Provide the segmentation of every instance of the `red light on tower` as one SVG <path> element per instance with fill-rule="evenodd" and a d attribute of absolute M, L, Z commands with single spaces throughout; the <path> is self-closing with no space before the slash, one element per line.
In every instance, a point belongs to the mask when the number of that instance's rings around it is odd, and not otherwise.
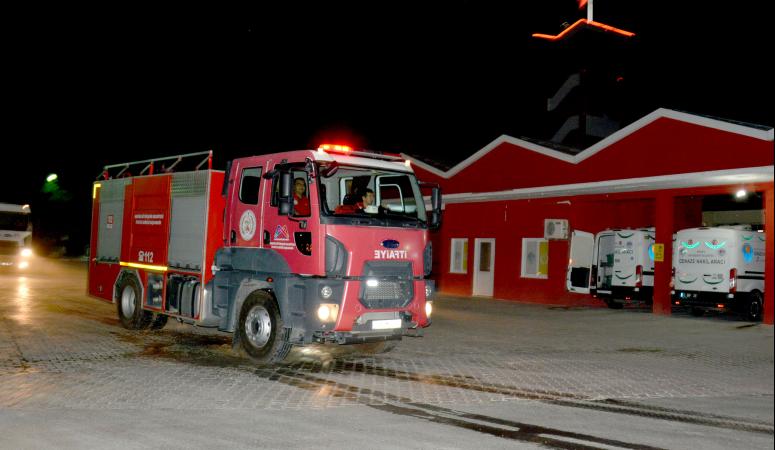
<path fill-rule="evenodd" d="M 556 35 L 550 35 L 539 33 L 532 34 L 533 37 L 555 41 L 560 39 L 572 31 L 585 25 L 590 27 L 594 27 L 605 31 L 612 32 L 627 37 L 631 37 L 635 35 L 635 33 L 607 25 L 593 20 L 593 0 L 578 0 L 579 9 L 582 9 L 586 7 L 587 13 L 586 19 L 580 19 L 565 29 L 560 33 Z"/>

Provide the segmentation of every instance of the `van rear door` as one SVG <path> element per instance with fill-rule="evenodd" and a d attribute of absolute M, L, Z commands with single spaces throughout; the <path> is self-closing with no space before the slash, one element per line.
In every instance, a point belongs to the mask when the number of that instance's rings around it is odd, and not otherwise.
<path fill-rule="evenodd" d="M 571 238 L 570 253 L 569 264 L 566 277 L 566 287 L 569 292 L 582 293 L 590 293 L 590 276 L 593 259 L 594 235 L 585 231 L 573 230 Z"/>

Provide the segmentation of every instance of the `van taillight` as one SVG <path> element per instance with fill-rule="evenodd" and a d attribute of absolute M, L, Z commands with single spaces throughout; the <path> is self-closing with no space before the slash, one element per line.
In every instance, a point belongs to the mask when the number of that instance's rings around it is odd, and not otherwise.
<path fill-rule="evenodd" d="M 671 270 L 671 279 L 669 285 L 671 289 L 674 288 L 675 284 L 675 273 L 676 271 L 674 266 Z"/>
<path fill-rule="evenodd" d="M 637 268 L 636 269 L 635 286 L 638 287 L 642 287 L 643 275 L 642 267 L 643 266 L 639 265 L 635 267 Z"/>
<path fill-rule="evenodd" d="M 736 278 L 737 272 L 736 268 L 732 268 L 731 270 L 730 268 L 729 279 L 729 292 L 731 293 L 735 293 L 737 288 L 736 282 Z"/>

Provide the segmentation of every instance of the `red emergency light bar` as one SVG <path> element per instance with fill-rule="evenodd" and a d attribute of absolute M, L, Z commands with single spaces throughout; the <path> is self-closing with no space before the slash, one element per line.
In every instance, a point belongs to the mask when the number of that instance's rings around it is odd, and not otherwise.
<path fill-rule="evenodd" d="M 353 150 L 351 146 L 336 144 L 322 144 L 316 149 L 320 152 L 325 153 L 346 154 L 345 155 L 366 157 L 392 161 L 405 161 L 399 154 L 381 152 L 369 150 Z"/>
<path fill-rule="evenodd" d="M 635 33 L 620 29 L 595 21 L 584 19 L 580 19 L 556 35 L 550 35 L 537 33 L 532 34 L 532 37 L 555 41 L 561 39 L 573 30 L 585 24 L 594 27 L 602 29 L 602 30 L 616 33 L 626 37 L 631 37 L 635 35 Z"/>
<path fill-rule="evenodd" d="M 338 153 L 349 153 L 353 151 L 352 147 L 346 145 L 336 144 L 321 144 L 318 148 L 319 151 L 322 151 Z"/>

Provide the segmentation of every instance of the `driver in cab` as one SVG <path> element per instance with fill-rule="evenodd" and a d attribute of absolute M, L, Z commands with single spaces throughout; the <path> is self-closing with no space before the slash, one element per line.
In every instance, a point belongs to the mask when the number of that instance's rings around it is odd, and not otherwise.
<path fill-rule="evenodd" d="M 376 214 L 380 212 L 380 208 L 375 205 L 376 197 L 374 191 L 371 189 L 367 188 L 361 196 L 359 201 L 353 204 L 349 204 L 348 198 L 354 198 L 348 194 L 345 198 L 342 205 L 337 206 L 334 213 L 337 214 L 365 213 L 372 214 Z"/>

